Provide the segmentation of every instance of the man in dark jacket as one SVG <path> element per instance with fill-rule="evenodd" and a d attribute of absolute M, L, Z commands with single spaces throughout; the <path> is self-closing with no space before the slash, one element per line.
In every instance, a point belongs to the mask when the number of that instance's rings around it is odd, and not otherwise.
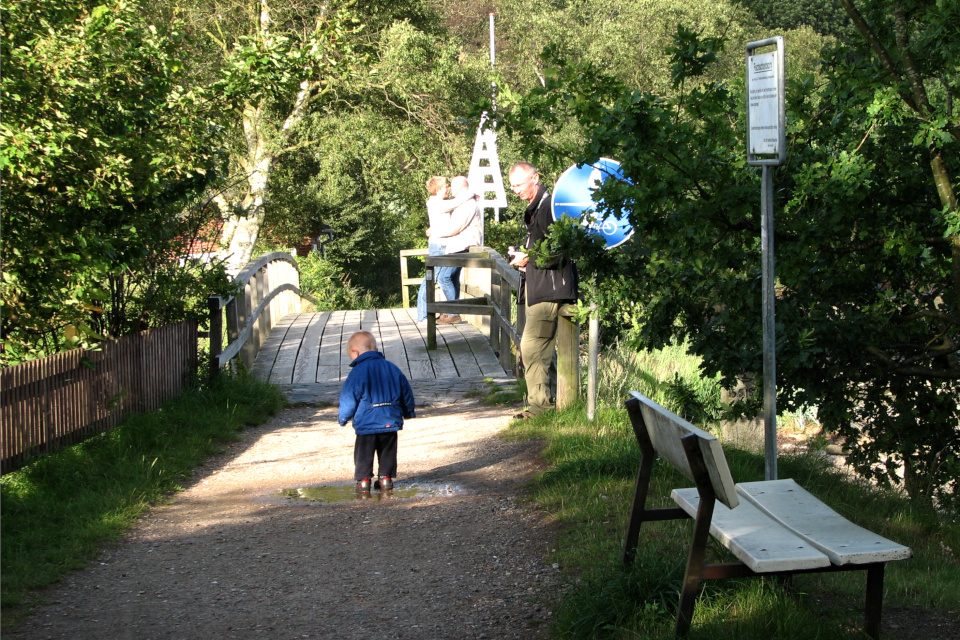
<path fill-rule="evenodd" d="M 370 332 L 360 331 L 351 336 L 347 344 L 352 369 L 341 391 L 338 420 L 343 427 L 352 419 L 356 434 L 355 451 L 355 478 L 358 493 L 369 493 L 371 485 L 374 452 L 378 460 L 379 489 L 392 490 L 397 468 L 397 432 L 402 429 L 404 418 L 415 418 L 415 402 L 411 386 L 399 368 L 378 352 L 375 338 Z"/>
<path fill-rule="evenodd" d="M 553 408 L 551 389 L 556 386 L 555 349 L 559 309 L 564 304 L 575 302 L 578 296 L 578 275 L 574 263 L 563 255 L 552 256 L 543 267 L 538 267 L 535 260 L 528 259 L 528 252 L 539 242 L 549 236 L 549 228 L 553 221 L 550 193 L 541 185 L 538 172 L 532 165 L 522 162 L 513 166 L 508 173 L 511 189 L 518 198 L 528 203 L 523 219 L 527 232 L 523 251 L 515 252 L 510 263 L 525 271 L 525 291 L 526 321 L 523 331 L 520 350 L 525 372 L 529 409 L 513 417 L 524 419 Z"/>

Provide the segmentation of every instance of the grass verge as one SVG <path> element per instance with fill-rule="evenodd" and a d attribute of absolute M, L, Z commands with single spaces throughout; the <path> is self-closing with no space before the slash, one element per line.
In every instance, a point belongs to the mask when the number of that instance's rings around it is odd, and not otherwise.
<path fill-rule="evenodd" d="M 556 638 L 672 638 L 675 610 L 692 529 L 692 521 L 646 523 L 642 529 L 637 561 L 627 568 L 619 561 L 640 455 L 624 409 L 600 406 L 593 424 L 585 422 L 583 407 L 579 407 L 511 424 L 512 436 L 546 441 L 545 457 L 551 466 L 531 486 L 531 499 L 562 523 L 551 561 L 561 563 L 575 585 L 563 598 L 554 617 Z M 917 607 L 939 612 L 956 611 L 960 596 L 960 525 L 915 508 L 903 495 L 860 484 L 813 453 L 780 457 L 780 477 L 793 478 L 851 521 L 913 548 L 915 558 L 886 565 L 885 606 Z M 774 581 L 734 580 L 707 583 L 698 602 L 691 638 L 707 638 L 711 640 L 841 638 L 859 637 L 865 576 L 863 572 L 796 576 L 793 583 L 803 597 L 787 598 Z M 691 484 L 661 460 L 656 463 L 651 484 L 651 506 L 671 506 L 670 489 Z M 764 464 L 762 455 L 725 447 L 733 476 L 737 482 L 763 480 Z M 714 560 L 729 560 L 725 550 L 712 542 Z M 816 606 L 817 601 L 841 604 L 835 607 Z"/>
<path fill-rule="evenodd" d="M 208 386 L 191 390 L 156 411 L 133 417 L 115 429 L 74 446 L 39 459 L 20 470 L 4 475 L 0 481 L 0 517 L 2 521 L 2 589 L 0 593 L 4 627 L 29 612 L 30 592 L 55 582 L 69 571 L 83 567 L 105 545 L 119 538 L 151 505 L 164 500 L 172 492 L 182 489 L 181 483 L 204 457 L 219 450 L 220 444 L 238 439 L 237 433 L 247 425 L 260 424 L 286 404 L 282 394 L 272 386 L 249 377 L 224 375 Z"/>

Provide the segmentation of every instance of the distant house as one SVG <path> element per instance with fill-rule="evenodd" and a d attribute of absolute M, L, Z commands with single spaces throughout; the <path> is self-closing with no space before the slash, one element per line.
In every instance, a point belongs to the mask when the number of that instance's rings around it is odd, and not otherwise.
<path fill-rule="evenodd" d="M 196 233 L 192 236 L 184 235 L 180 236 L 179 244 L 182 249 L 178 258 L 179 264 L 183 266 L 189 263 L 198 263 L 209 264 L 215 259 L 219 251 L 219 240 L 223 224 L 222 220 L 215 215 Z"/>

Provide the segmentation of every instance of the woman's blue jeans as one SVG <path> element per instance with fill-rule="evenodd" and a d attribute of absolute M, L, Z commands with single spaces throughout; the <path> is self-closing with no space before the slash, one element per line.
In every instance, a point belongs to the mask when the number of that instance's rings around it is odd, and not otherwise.
<path fill-rule="evenodd" d="M 446 300 L 456 300 L 459 296 L 461 267 L 439 267 L 434 269 L 436 279 Z M 427 290 L 425 278 L 419 289 L 417 301 L 417 323 L 423 321 L 427 314 L 426 306 L 427 302 L 426 295 Z M 444 255 L 444 249 L 442 245 L 429 243 L 429 256 Z"/>

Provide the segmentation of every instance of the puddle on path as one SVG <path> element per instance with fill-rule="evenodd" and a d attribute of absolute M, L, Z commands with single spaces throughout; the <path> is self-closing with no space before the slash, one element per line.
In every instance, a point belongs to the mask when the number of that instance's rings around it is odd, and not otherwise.
<path fill-rule="evenodd" d="M 449 484 L 433 484 L 423 483 L 401 484 L 389 491 L 380 491 L 375 489 L 367 494 L 358 494 L 354 483 L 348 484 L 326 485 L 285 489 L 279 491 L 280 496 L 292 500 L 317 503 L 340 503 L 361 500 L 381 501 L 410 499 L 421 497 L 451 496 L 465 491 L 460 487 Z"/>

